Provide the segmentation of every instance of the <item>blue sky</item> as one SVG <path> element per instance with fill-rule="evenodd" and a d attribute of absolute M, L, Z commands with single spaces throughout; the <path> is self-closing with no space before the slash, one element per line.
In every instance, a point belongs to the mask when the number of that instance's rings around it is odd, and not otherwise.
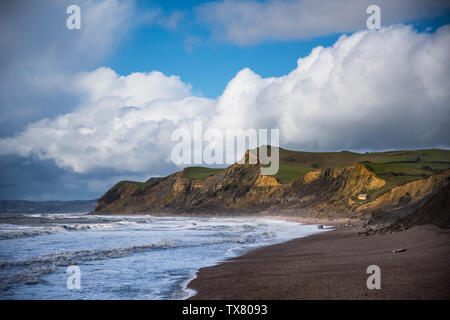
<path fill-rule="evenodd" d="M 179 75 L 183 80 L 192 84 L 194 88 L 207 97 L 216 98 L 221 94 L 229 80 L 239 71 L 247 67 L 253 70 L 264 77 L 280 76 L 288 73 L 296 67 L 297 59 L 305 56 L 315 47 L 319 45 L 326 46 L 332 45 L 338 38 L 339 34 L 325 36 L 299 41 L 270 42 L 248 46 L 244 46 L 232 44 L 218 40 L 210 39 L 208 31 L 201 27 L 193 26 L 188 26 L 189 30 L 168 30 L 159 26 L 142 26 L 135 29 L 122 43 L 104 63 L 123 75 L 135 72 L 146 72 L 154 70 L 160 71 L 167 75 Z M 173 7 L 173 1 L 165 1 L 167 6 L 161 6 L 167 10 L 182 9 L 191 12 L 191 8 L 182 1 L 183 7 Z M 194 36 L 196 40 L 190 49 L 185 42 Z"/>
<path fill-rule="evenodd" d="M 172 30 L 159 26 L 142 26 L 135 28 L 104 63 L 109 66 L 117 72 L 124 75 L 134 72 L 145 72 L 157 70 L 169 75 L 179 75 L 183 80 L 192 84 L 195 90 L 210 98 L 216 98 L 221 94 L 229 80 L 239 71 L 247 67 L 264 77 L 271 77 L 284 75 L 293 70 L 296 66 L 298 58 L 307 56 L 312 49 L 320 45 L 326 47 L 332 45 L 342 33 L 328 34 L 322 36 L 297 40 L 281 41 L 268 40 L 254 45 L 239 45 L 210 38 L 210 31 L 203 26 L 194 24 L 192 14 L 195 7 L 209 1 L 138 1 L 139 10 L 149 10 L 160 7 L 164 12 L 184 11 L 190 20 L 178 30 Z M 407 19 L 400 22 L 413 24 L 417 30 L 424 30 L 428 28 L 432 31 L 449 22 L 449 12 L 442 14 L 430 19 Z M 192 38 L 196 38 L 195 42 L 190 49 L 185 42 Z"/>
<path fill-rule="evenodd" d="M 247 67 L 253 70 L 264 77 L 271 77 L 284 75 L 294 69 L 298 58 L 307 55 L 311 49 L 319 45 L 329 46 L 337 40 L 338 36 L 336 35 L 305 41 L 276 44 L 271 43 L 248 47 L 242 47 L 226 44 L 207 44 L 194 48 L 191 53 L 185 49 L 182 36 L 173 34 L 164 30 L 142 30 L 127 41 L 127 48 L 122 48 L 109 59 L 108 65 L 122 74 L 128 74 L 132 72 L 158 70 L 168 75 L 177 74 L 185 81 L 190 83 L 206 97 L 215 98 L 221 94 L 229 80 L 239 71 Z M 151 42 L 155 39 L 159 42 Z M 158 40 L 162 40 L 163 46 Z"/>
<path fill-rule="evenodd" d="M 450 136 L 448 126 L 450 102 L 447 83 L 450 72 L 450 5 L 448 1 L 404 0 L 380 1 L 352 0 L 183 1 L 61 0 L 29 1 L 1 1 L 0 8 L 0 145 L 0 199 L 67 200 L 97 198 L 108 188 L 121 179 L 144 181 L 150 177 L 170 174 L 180 168 L 167 160 L 171 151 L 170 133 L 177 128 L 190 126 L 195 119 L 201 119 L 208 127 L 227 128 L 280 128 L 282 147 L 312 151 L 371 151 L 436 147 L 449 148 Z M 69 4 L 78 4 L 81 10 L 82 24 L 80 30 L 68 30 L 65 26 Z M 381 8 L 381 30 L 368 32 L 366 7 L 375 3 Z"/>

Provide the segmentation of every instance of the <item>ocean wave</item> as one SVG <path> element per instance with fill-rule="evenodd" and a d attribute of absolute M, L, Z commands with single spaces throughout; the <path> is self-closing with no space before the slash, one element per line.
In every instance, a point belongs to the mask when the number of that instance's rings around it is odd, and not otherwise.
<path fill-rule="evenodd" d="M 76 230 L 76 231 L 83 230 L 111 230 L 116 228 L 115 224 L 111 223 L 101 223 L 97 224 L 66 224 L 59 226 L 62 228 L 69 231 Z"/>
<path fill-rule="evenodd" d="M 70 265 L 79 265 L 91 261 L 105 260 L 119 258 L 133 254 L 157 250 L 162 250 L 180 248 L 198 247 L 203 246 L 229 243 L 244 244 L 248 244 L 256 242 L 258 238 L 257 233 L 228 239 L 220 239 L 190 243 L 184 243 L 180 240 L 174 239 L 164 239 L 158 242 L 145 245 L 95 250 L 83 250 L 48 254 L 20 261 L 12 261 L 0 262 L 0 290 L 8 290 L 12 284 L 26 284 L 31 285 L 39 283 L 42 279 L 41 276 L 47 274 L 55 272 L 61 267 L 66 267 Z"/>
<path fill-rule="evenodd" d="M 52 227 L 39 227 L 17 228 L 14 230 L 8 229 L 4 229 L 0 230 L 0 240 L 6 240 L 20 238 L 33 237 L 42 235 L 46 235 L 64 232 L 66 230 L 62 227 L 58 226 L 54 226 Z"/>
<path fill-rule="evenodd" d="M 133 221 L 119 221 L 121 222 L 107 223 L 88 223 L 74 224 L 70 223 L 64 224 L 57 224 L 50 226 L 41 227 L 27 226 L 21 226 L 11 225 L 7 226 L 3 225 L 0 226 L 0 240 L 4 240 L 39 236 L 60 233 L 64 233 L 70 231 L 97 230 L 112 230 L 123 227 L 138 226 L 140 223 Z"/>
<path fill-rule="evenodd" d="M 12 284 L 27 284 L 31 285 L 36 284 L 40 281 L 42 275 L 57 271 L 59 267 L 65 267 L 71 265 L 81 264 L 88 261 L 118 258 L 135 253 L 143 252 L 158 249 L 165 249 L 177 247 L 177 240 L 170 239 L 166 239 L 157 243 L 146 245 L 127 247 L 99 250 L 84 250 L 69 252 L 64 252 L 48 254 L 22 261 L 16 261 L 0 262 L 0 290 L 8 290 Z M 11 269 L 20 270 L 19 272 L 10 273 Z"/>

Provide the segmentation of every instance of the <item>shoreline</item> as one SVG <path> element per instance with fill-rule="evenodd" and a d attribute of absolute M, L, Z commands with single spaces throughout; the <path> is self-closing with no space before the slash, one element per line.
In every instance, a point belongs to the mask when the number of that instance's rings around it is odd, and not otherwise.
<path fill-rule="evenodd" d="M 343 226 L 349 223 L 355 227 L 359 227 L 363 224 L 365 220 L 357 219 L 343 218 L 335 219 L 331 220 L 322 218 L 321 219 L 317 218 L 310 218 L 293 216 L 275 215 L 265 215 L 260 217 L 263 219 L 267 219 L 280 220 L 292 222 L 295 222 L 306 225 L 314 225 L 333 226 L 338 227 Z"/>
<path fill-rule="evenodd" d="M 320 231 L 322 232 L 317 232 L 312 235 L 305 236 L 304 238 L 319 234 L 325 231 L 330 232 L 329 227 L 340 222 L 347 222 L 350 220 L 346 219 L 336 220 L 335 223 L 329 223 L 329 220 L 321 219 L 304 218 L 298 217 L 276 216 L 237 216 L 226 216 L 222 218 L 226 218 L 259 219 L 276 220 L 286 222 L 293 222 L 298 223 L 304 225 L 320 225 L 322 221 L 325 229 Z M 216 264 L 206 267 L 200 268 L 193 272 L 190 277 L 184 280 L 181 285 L 182 291 L 182 296 L 181 300 L 189 300 L 195 297 L 198 293 L 198 291 L 190 286 L 191 283 L 198 278 L 198 272 L 203 269 L 212 268 L 226 262 L 231 259 L 239 258 L 255 250 L 280 244 L 302 238 L 295 238 L 277 243 L 264 245 L 255 248 L 249 249 L 247 251 L 232 257 L 226 258 L 225 260 L 217 262 Z M 329 224 L 325 226 L 325 220 Z"/>
<path fill-rule="evenodd" d="M 323 224 L 325 229 L 310 235 L 303 237 L 304 238 L 319 234 L 329 229 L 329 227 L 338 223 L 347 222 L 350 220 L 348 219 L 340 219 L 333 222 L 335 223 L 330 223 L 330 221 L 326 219 L 319 219 L 285 216 L 280 215 L 276 216 L 271 215 L 269 216 L 255 216 L 252 215 L 248 216 L 225 216 L 219 218 L 227 218 L 234 219 L 232 218 L 271 220 L 276 220 L 284 222 L 293 222 L 298 223 L 302 225 L 317 225 Z M 198 278 L 198 272 L 203 269 L 212 268 L 226 262 L 231 259 L 239 258 L 255 250 L 280 244 L 302 238 L 295 238 L 288 240 L 282 242 L 264 245 L 254 248 L 249 249 L 241 254 L 237 254 L 236 256 L 230 257 L 213 265 L 206 267 L 200 268 L 193 272 L 190 277 L 184 280 L 181 285 L 182 291 L 182 296 L 181 300 L 190 300 L 195 297 L 198 293 L 198 291 L 190 286 L 191 282 Z M 203 216 L 203 218 L 214 218 L 211 216 Z M 192 216 L 193 218 L 198 217 L 196 216 Z M 326 221 L 328 225 L 325 224 Z"/>
<path fill-rule="evenodd" d="M 450 230 L 444 230 L 430 225 L 418 226 L 405 231 L 371 236 L 358 235 L 359 223 L 351 228 L 338 228 L 281 243 L 255 248 L 239 256 L 228 259 L 216 265 L 199 269 L 196 273 L 196 277 L 189 282 L 186 288 L 196 291 L 188 300 L 207 299 L 229 300 L 270 299 L 296 300 L 304 299 L 450 299 L 450 270 L 447 265 L 450 254 Z M 370 265 L 380 265 L 382 284 L 380 290 L 369 290 L 366 284 L 367 278 L 371 275 L 366 273 L 366 268 Z M 270 218 L 307 224 L 337 225 L 344 221 L 320 221 L 313 219 L 299 219 L 290 217 L 272 216 Z M 392 253 L 397 249 L 405 249 L 404 252 Z"/>

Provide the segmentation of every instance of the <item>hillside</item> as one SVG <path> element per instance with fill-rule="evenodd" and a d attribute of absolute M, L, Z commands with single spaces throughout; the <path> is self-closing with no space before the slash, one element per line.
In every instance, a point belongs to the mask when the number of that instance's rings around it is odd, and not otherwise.
<path fill-rule="evenodd" d="M 404 217 L 395 221 L 389 229 L 393 230 L 398 229 L 409 228 L 416 225 L 434 224 L 435 225 L 442 228 L 450 228 L 450 184 L 447 184 L 445 187 L 434 193 L 426 198 L 422 205 Z"/>
<path fill-rule="evenodd" d="M 417 206 L 420 201 L 447 185 L 450 175 L 450 151 L 437 149 L 391 151 L 372 153 L 336 152 L 316 153 L 292 151 L 280 148 L 280 170 L 276 176 L 260 176 L 260 164 L 236 164 L 224 169 L 215 169 L 199 167 L 190 167 L 163 178 L 153 178 L 145 182 L 122 181 L 115 185 L 98 200 L 95 211 L 96 214 L 119 213 L 123 214 L 144 213 L 262 213 L 280 212 L 294 215 L 335 218 L 339 217 L 370 218 L 373 214 L 380 216 L 381 209 Z"/>

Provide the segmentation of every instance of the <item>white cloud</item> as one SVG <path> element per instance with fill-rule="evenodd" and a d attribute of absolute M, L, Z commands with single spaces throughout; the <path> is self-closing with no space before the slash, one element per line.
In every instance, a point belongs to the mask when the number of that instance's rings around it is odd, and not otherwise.
<path fill-rule="evenodd" d="M 180 127 L 189 127 L 194 120 L 202 119 L 209 128 L 280 128 L 281 146 L 312 150 L 411 148 L 423 146 L 449 146 L 450 94 L 448 87 L 450 75 L 450 26 L 444 26 L 435 33 L 418 33 L 408 26 L 394 26 L 376 32 L 362 31 L 349 36 L 343 36 L 330 48 L 317 47 L 306 57 L 299 59 L 297 68 L 283 77 L 263 78 L 249 69 L 242 70 L 231 80 L 221 96 L 216 101 L 193 95 L 190 86 L 174 76 L 168 77 L 158 72 L 130 74 L 122 77 L 107 67 L 74 76 L 69 82 L 82 101 L 73 112 L 32 123 L 22 132 L 13 137 L 0 140 L 0 154 L 36 155 L 43 159 L 53 159 L 58 166 L 82 173 L 100 169 L 113 169 L 119 172 L 155 172 L 155 168 L 168 161 L 173 143 L 169 140 L 173 130 Z"/>
<path fill-rule="evenodd" d="M 114 98 L 122 100 L 122 106 L 141 106 L 147 102 L 160 100 L 175 99 L 182 99 L 190 96 L 191 85 L 183 83 L 178 76 L 171 76 L 167 77 L 161 73 L 156 71 L 149 73 L 133 73 L 127 76 L 119 76 L 112 70 L 108 68 L 100 68 L 92 72 L 84 72 L 76 76 L 75 83 L 76 88 L 87 94 L 88 101 L 93 102 L 97 102 L 107 98 Z"/>
<path fill-rule="evenodd" d="M 384 1 L 362 0 L 346 0 L 342 1 L 330 0 L 277 0 L 261 1 L 249 0 L 245 1 L 231 0 L 225 0 L 205 4 L 198 7 L 196 13 L 198 21 L 208 26 L 212 31 L 215 37 L 241 45 L 250 45 L 269 40 L 287 40 L 311 38 L 324 35 L 355 31 L 365 29 L 367 16 L 366 10 L 369 5 L 378 4 L 381 9 L 382 26 L 424 18 L 433 17 L 444 13 L 450 9 L 450 2 L 443 0 L 432 1 L 424 0 L 394 0 Z"/>
<path fill-rule="evenodd" d="M 383 149 L 391 147 L 408 147 L 432 145 L 446 145 L 450 143 L 449 123 L 450 93 L 448 89 L 450 65 L 450 26 L 443 27 L 434 34 L 417 33 L 409 26 L 396 26 L 375 32 L 361 31 L 349 37 L 343 36 L 330 48 L 317 47 L 306 57 L 298 60 L 298 67 L 286 76 L 264 79 L 247 69 L 240 71 L 230 83 L 218 102 L 217 113 L 211 122 L 211 126 L 238 127 L 279 127 L 283 144 L 308 149 Z"/>
<path fill-rule="evenodd" d="M 41 160 L 53 159 L 58 166 L 82 173 L 98 168 L 110 168 L 126 172 L 142 172 L 152 169 L 156 164 L 166 161 L 168 149 L 171 144 L 170 135 L 173 130 L 184 122 L 210 115 L 214 107 L 213 101 L 199 97 L 195 97 L 190 94 L 190 87 L 175 76 L 167 77 L 158 72 L 145 73 L 134 73 L 126 77 L 120 76 L 108 68 L 101 68 L 89 73 L 83 73 L 76 76 L 72 83 L 82 97 L 83 103 L 73 112 L 58 116 L 54 119 L 45 119 L 31 124 L 21 133 L 15 137 L 0 140 L 2 154 L 12 153 L 24 156 L 37 155 Z"/>

